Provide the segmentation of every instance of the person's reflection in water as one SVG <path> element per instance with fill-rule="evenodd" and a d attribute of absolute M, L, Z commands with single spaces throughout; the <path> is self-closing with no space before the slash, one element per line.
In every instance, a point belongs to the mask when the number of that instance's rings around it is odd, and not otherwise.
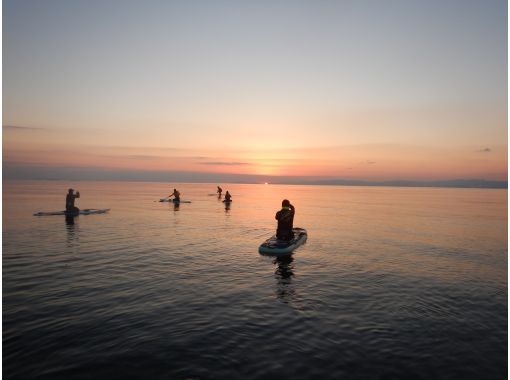
<path fill-rule="evenodd" d="M 78 226 L 75 222 L 76 216 L 66 216 L 65 219 L 66 228 L 67 236 L 67 240 L 68 246 L 71 246 L 78 241 Z"/>
<path fill-rule="evenodd" d="M 275 272 L 275 277 L 277 280 L 277 288 L 276 293 L 277 297 L 282 299 L 284 302 L 288 302 L 292 300 L 293 296 L 295 295 L 295 291 L 292 287 L 292 276 L 294 276 L 294 265 L 292 264 L 294 260 L 291 254 L 288 255 L 276 257 L 273 263 L 277 265 L 277 268 Z"/>
<path fill-rule="evenodd" d="M 174 211 L 179 211 L 180 202 L 175 202 L 174 201 L 173 206 Z"/>
<path fill-rule="evenodd" d="M 229 214 L 230 209 L 231 207 L 231 203 L 229 202 L 225 202 L 225 213 L 228 214 Z"/>

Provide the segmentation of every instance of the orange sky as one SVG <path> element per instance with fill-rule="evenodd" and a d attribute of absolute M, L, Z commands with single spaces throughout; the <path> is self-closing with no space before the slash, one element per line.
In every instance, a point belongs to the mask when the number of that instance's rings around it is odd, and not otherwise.
<path fill-rule="evenodd" d="M 128 169 L 154 171 L 176 170 L 181 171 L 282 176 L 293 176 L 376 180 L 399 179 L 422 180 L 473 178 L 496 180 L 506 180 L 507 164 L 507 145 L 487 147 L 481 146 L 448 147 L 395 144 L 368 144 L 315 147 L 236 149 L 228 146 L 221 150 L 206 147 L 184 148 L 163 147 L 94 145 L 73 143 L 63 144 L 57 137 L 63 135 L 57 131 L 44 129 L 4 128 L 4 146 L 3 155 L 4 163 L 50 166 L 68 166 L 82 168 Z"/>
<path fill-rule="evenodd" d="M 199 7 L 187 2 L 122 3 L 58 2 L 8 2 L 4 3 L 3 48 L 3 166 L 19 167 L 119 169 L 146 171 L 174 171 L 375 180 L 411 179 L 422 180 L 471 178 L 497 180 L 507 179 L 507 4 L 503 1 L 473 3 L 433 0 L 425 2 L 278 2 L 204 3 Z"/>

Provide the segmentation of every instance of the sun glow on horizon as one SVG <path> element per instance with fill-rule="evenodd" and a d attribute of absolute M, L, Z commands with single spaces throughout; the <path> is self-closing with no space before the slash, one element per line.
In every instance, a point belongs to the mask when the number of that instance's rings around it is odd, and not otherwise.
<path fill-rule="evenodd" d="M 217 174 L 298 177 L 392 180 L 397 179 L 424 180 L 472 178 L 505 180 L 507 171 L 507 146 L 497 146 L 435 147 L 389 144 L 373 144 L 327 147 L 260 149 L 227 149 L 195 148 L 191 149 L 162 147 L 104 146 L 70 144 L 62 145 L 51 141 L 51 134 L 43 130 L 25 130 L 17 128 L 4 128 L 4 147 L 3 151 L 4 163 L 9 165 L 56 168 L 64 167 L 89 168 L 103 168 L 109 170 L 134 170 L 154 172 L 161 171 L 172 171 Z"/>
<path fill-rule="evenodd" d="M 9 1 L 4 4 L 3 121 L 3 166 L 38 178 L 40 169 L 50 173 L 125 171 L 190 173 L 191 178 L 206 178 L 223 174 L 242 179 L 250 177 L 337 178 L 368 180 L 427 180 L 465 178 L 507 180 L 508 52 L 507 4 L 503 1 L 446 4 L 438 0 L 385 4 L 381 2 L 330 2 L 326 4 L 274 2 L 205 3 L 198 8 L 193 2 L 150 2 L 151 7 L 136 3 L 100 3 L 82 1 L 30 2 Z M 89 15 L 97 16 L 92 24 Z"/>

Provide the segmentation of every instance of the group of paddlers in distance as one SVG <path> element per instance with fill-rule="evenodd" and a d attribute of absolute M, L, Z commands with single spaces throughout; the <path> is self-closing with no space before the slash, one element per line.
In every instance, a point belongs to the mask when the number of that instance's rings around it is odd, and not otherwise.
<path fill-rule="evenodd" d="M 227 202 L 232 202 L 231 195 L 228 190 L 227 190 L 225 194 L 224 201 Z M 221 198 L 222 192 L 223 191 L 221 187 L 219 186 L 217 186 L 217 190 L 216 193 L 218 194 L 218 198 Z"/>
<path fill-rule="evenodd" d="M 294 236 L 293 229 L 293 223 L 295 212 L 295 207 L 291 204 L 289 200 L 285 199 L 282 202 L 281 210 L 276 213 L 275 218 L 278 223 L 276 234 L 277 239 L 282 240 L 292 240 Z M 79 212 L 79 208 L 75 206 L 75 199 L 81 197 L 78 190 L 75 194 L 73 189 L 69 189 L 66 198 L 66 212 L 78 214 Z M 173 193 L 168 196 L 169 198 L 174 197 L 174 202 L 180 202 L 180 192 L 174 188 Z M 228 203 L 232 202 L 232 198 L 228 190 L 225 192 L 224 202 Z M 218 197 L 220 199 L 223 191 L 220 186 L 217 186 L 217 191 Z"/>
<path fill-rule="evenodd" d="M 176 202 L 180 202 L 180 193 L 178 190 L 174 188 L 173 193 L 168 196 L 167 198 L 169 198 L 174 197 L 174 201 Z M 228 190 L 225 192 L 224 202 L 232 202 L 232 198 L 231 195 Z M 221 197 L 223 191 L 221 187 L 217 185 L 217 189 L 216 193 L 218 194 L 218 198 L 222 198 Z"/>

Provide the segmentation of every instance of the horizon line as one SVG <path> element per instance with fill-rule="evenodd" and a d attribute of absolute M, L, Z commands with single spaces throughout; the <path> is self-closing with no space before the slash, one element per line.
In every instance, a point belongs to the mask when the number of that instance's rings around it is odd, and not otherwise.
<path fill-rule="evenodd" d="M 492 173 L 488 180 L 489 173 L 468 176 L 459 175 L 454 177 L 424 179 L 416 178 L 344 178 L 337 176 L 285 176 L 279 175 L 245 174 L 202 172 L 182 171 L 164 171 L 120 170 L 92 167 L 87 168 L 70 166 L 48 167 L 33 165 L 18 165 L 4 162 L 2 166 L 3 170 L 2 175 L 3 180 L 95 181 L 149 182 L 190 183 L 208 183 L 269 184 L 296 185 L 332 185 L 355 186 L 387 186 L 410 187 L 445 187 L 468 188 L 508 188 L 508 173 L 505 177 Z"/>
<path fill-rule="evenodd" d="M 89 178 L 85 179 L 69 178 L 3 178 L 4 182 L 27 181 L 49 181 L 53 182 L 62 181 L 91 182 L 136 182 L 157 183 L 202 184 L 235 184 L 258 185 L 275 185 L 298 186 L 334 186 L 357 187 L 398 187 L 421 188 L 425 187 L 430 188 L 461 188 L 484 189 L 508 189 L 508 181 L 498 180 L 472 179 L 423 180 L 384 180 L 380 181 L 362 180 L 345 180 L 341 179 L 308 181 L 234 181 L 194 180 L 179 181 L 162 179 L 138 179 L 134 178 L 128 179 Z"/>

